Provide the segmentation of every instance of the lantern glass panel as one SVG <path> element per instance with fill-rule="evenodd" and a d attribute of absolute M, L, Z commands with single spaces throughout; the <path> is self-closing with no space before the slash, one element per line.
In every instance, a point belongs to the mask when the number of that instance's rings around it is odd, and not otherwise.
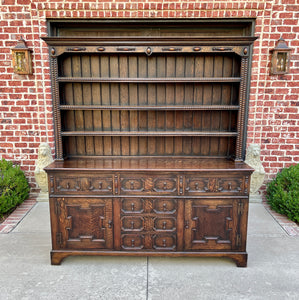
<path fill-rule="evenodd" d="M 286 52 L 278 52 L 277 55 L 277 71 L 280 72 L 286 72 L 287 70 L 288 56 Z"/>
<path fill-rule="evenodd" d="M 16 54 L 16 58 L 15 71 L 18 72 L 25 72 L 26 70 L 26 56 L 24 51 L 21 52 L 17 51 Z"/>

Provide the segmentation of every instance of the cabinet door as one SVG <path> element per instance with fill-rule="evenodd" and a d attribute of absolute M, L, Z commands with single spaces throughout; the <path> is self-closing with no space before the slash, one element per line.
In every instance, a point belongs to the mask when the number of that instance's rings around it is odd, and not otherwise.
<path fill-rule="evenodd" d="M 240 246 L 241 241 L 239 231 L 240 208 L 243 204 L 242 200 L 234 199 L 203 199 L 197 200 L 186 200 L 185 205 L 185 233 L 184 237 L 186 250 L 233 250 Z"/>
<path fill-rule="evenodd" d="M 113 247 L 112 210 L 112 199 L 107 198 L 103 199 L 81 198 L 55 198 L 54 210 L 57 216 L 56 245 L 57 249 L 107 249 Z"/>

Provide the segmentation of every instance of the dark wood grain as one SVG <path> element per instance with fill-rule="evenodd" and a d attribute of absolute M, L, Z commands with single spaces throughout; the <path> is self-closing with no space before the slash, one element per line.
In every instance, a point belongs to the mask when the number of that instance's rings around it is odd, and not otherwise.
<path fill-rule="evenodd" d="M 73 255 L 198 256 L 230 257 L 241 267 L 246 266 L 247 260 L 246 245 L 248 202 L 251 168 L 241 161 L 245 140 L 246 102 L 248 75 L 248 50 L 255 37 L 231 36 L 239 32 L 237 28 L 225 37 L 215 37 L 215 27 L 209 36 L 198 36 L 199 32 L 207 33 L 187 24 L 180 31 L 180 37 L 176 36 L 175 27 L 169 28 L 160 24 L 158 29 L 145 24 L 135 29 L 123 24 L 133 36 L 123 36 L 121 29 L 109 30 L 112 35 L 121 32 L 121 36 L 107 36 L 106 27 L 96 29 L 98 37 L 90 37 L 91 29 L 85 30 L 86 37 L 72 37 L 70 29 L 60 29 L 71 36 L 43 38 L 53 48 L 51 52 L 52 77 L 54 96 L 54 112 L 56 151 L 57 160 L 45 169 L 49 176 L 52 241 L 51 264 L 60 264 L 65 257 Z M 144 37 L 144 28 L 150 29 L 152 36 Z"/>
<path fill-rule="evenodd" d="M 135 170 L 135 171 L 142 170 L 148 170 L 178 171 L 217 171 L 221 172 L 242 170 L 243 171 L 250 171 L 253 169 L 244 163 L 235 162 L 231 160 L 216 158 L 212 159 L 200 158 L 172 157 L 162 158 L 164 157 L 133 157 L 135 158 L 127 157 L 122 157 L 116 158 L 112 157 L 103 158 L 98 159 L 89 158 L 85 159 L 70 159 L 62 162 L 56 161 L 45 168 L 46 171 L 53 171 L 74 170 L 72 171 L 81 170 L 95 171 L 112 170 L 128 170 L 126 171 Z"/>

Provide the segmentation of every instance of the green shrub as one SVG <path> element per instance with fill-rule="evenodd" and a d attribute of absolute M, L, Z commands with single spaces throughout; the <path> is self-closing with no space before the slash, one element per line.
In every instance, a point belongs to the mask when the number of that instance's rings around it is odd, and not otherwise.
<path fill-rule="evenodd" d="M 13 166 L 13 163 L 2 159 L 0 162 L 0 216 L 11 211 L 14 208 L 21 203 L 28 197 L 30 189 L 26 178 L 23 172 L 19 166 Z"/>
<path fill-rule="evenodd" d="M 299 164 L 284 169 L 279 173 L 277 174 L 276 178 L 267 185 L 266 197 L 272 209 L 278 212 L 287 216 L 291 221 L 299 222 Z"/>

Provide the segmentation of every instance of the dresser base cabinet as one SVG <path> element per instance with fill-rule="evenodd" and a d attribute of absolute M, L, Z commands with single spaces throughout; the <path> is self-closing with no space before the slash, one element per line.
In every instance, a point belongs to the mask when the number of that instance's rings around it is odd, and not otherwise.
<path fill-rule="evenodd" d="M 143 160 L 137 159 L 107 159 L 102 161 L 82 160 L 67 160 L 63 162 L 55 162 L 46 168 L 49 181 L 52 240 L 51 263 L 55 265 L 60 264 L 65 257 L 77 255 L 165 256 L 227 257 L 233 259 L 239 267 L 245 267 L 247 263 L 246 245 L 249 183 L 252 170 L 245 164 L 224 160 L 204 161 L 193 159 L 169 160 Z"/>

